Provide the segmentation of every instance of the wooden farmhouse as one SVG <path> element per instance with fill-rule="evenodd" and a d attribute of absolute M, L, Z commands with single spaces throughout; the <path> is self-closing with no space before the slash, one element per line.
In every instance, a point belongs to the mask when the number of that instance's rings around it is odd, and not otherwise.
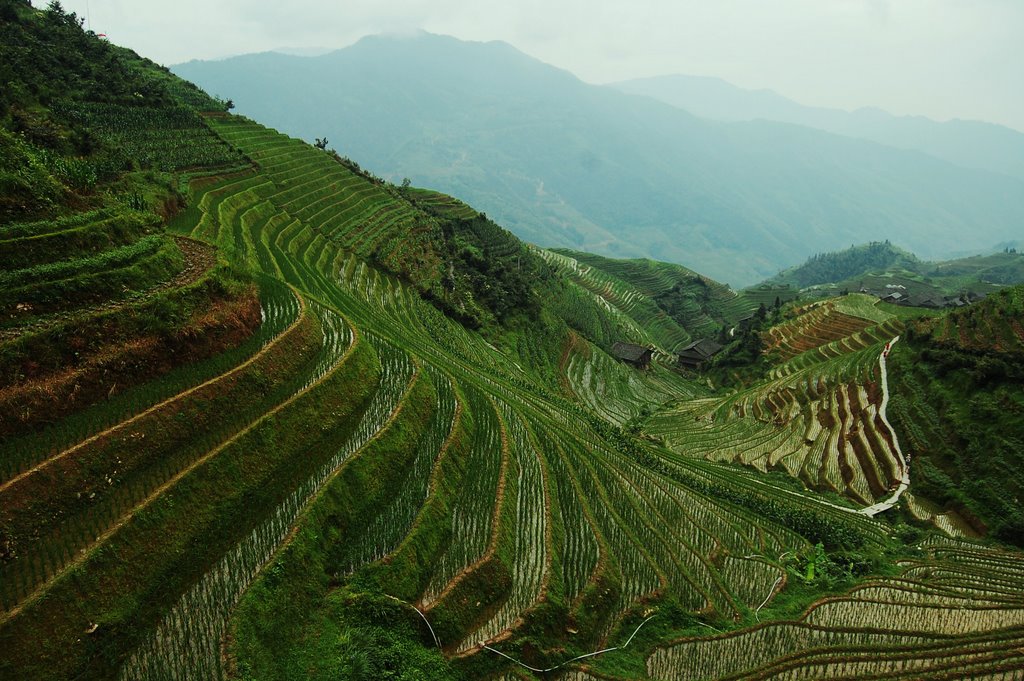
<path fill-rule="evenodd" d="M 721 350 L 723 346 L 716 342 L 710 339 L 700 339 L 693 342 L 681 349 L 677 352 L 679 365 L 687 368 L 699 370 L 705 363 Z"/>
<path fill-rule="evenodd" d="M 613 356 L 622 361 L 642 369 L 648 368 L 653 354 L 653 349 L 632 343 L 618 342 L 613 345 L 612 352 Z"/>
<path fill-rule="evenodd" d="M 737 328 L 744 329 L 750 328 L 753 324 L 756 314 L 752 312 L 738 320 L 737 324 Z"/>
<path fill-rule="evenodd" d="M 907 301 L 908 306 L 934 309 L 939 309 L 947 306 L 946 300 L 941 296 L 933 294 L 911 295 Z"/>

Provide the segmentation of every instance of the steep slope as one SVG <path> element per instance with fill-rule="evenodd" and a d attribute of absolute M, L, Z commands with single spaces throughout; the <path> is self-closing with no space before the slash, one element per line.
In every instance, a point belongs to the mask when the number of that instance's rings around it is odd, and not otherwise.
<path fill-rule="evenodd" d="M 805 424 L 829 454 L 803 468 L 877 496 L 869 476 L 892 468 L 893 447 L 886 437 L 884 360 L 895 323 L 868 301 L 854 297 L 798 311 L 778 328 L 779 345 L 806 350 L 781 364 L 765 380 L 729 395 L 694 385 L 660 356 L 648 372 L 615 363 L 559 313 L 578 302 L 577 316 L 611 328 L 620 318 L 495 225 L 454 199 L 381 182 L 333 155 L 236 116 L 143 62 L 141 71 L 166 84 L 170 99 L 199 117 L 196 131 L 247 163 L 167 171 L 189 205 L 166 225 L 175 239 L 202 244 L 260 285 L 260 327 L 248 341 L 162 377 L 139 376 L 142 400 L 123 405 L 114 399 L 54 421 L 51 440 L 0 440 L 0 679 L 414 678 L 418 679 L 569 678 L 721 677 L 782 671 L 828 676 L 840 662 L 847 676 L 871 678 L 892 667 L 917 678 L 999 674 L 1018 662 L 1024 607 L 1019 591 L 1019 554 L 940 538 L 804 488 L 792 479 L 720 463 L 731 454 L 775 439 L 797 444 Z M 688 282 L 689 275 L 671 267 L 622 262 L 617 271 L 634 290 L 665 285 L 642 277 L 645 270 Z M 707 424 L 692 414 L 711 403 L 744 405 L 711 423 L 714 435 L 683 446 L 684 433 Z M 487 287 L 505 290 L 520 280 L 531 285 L 524 309 L 502 310 L 489 304 Z M 7 234 L 74 232 L 61 217 L 3 223 Z M 436 289 L 434 260 L 413 257 L 413 244 L 424 253 L 448 254 Z M 68 45 L 97 42 L 70 20 Z M 24 242 L 3 254 L 18 264 L 36 252 Z M 643 429 L 652 411 L 671 450 Z M 62 15 L 20 7 L 26 20 L 54 21 Z M 479 315 L 461 316 L 458 301 L 477 304 Z M 123 132 L 145 133 L 134 116 Z"/>
<path fill-rule="evenodd" d="M 210 107 L 217 105 L 203 93 L 183 85 L 138 56 L 84 34 L 75 17 L 56 10 L 35 14 L 26 3 L 6 3 L 0 52 L 5 67 L 16 69 L 12 85 L 4 89 L 0 133 L 0 386 L 0 437 L 6 450 L 18 453 L 2 463 L 13 474 L 70 434 L 53 427 L 55 420 L 93 406 L 95 418 L 106 418 L 154 396 L 137 392 L 147 380 L 170 373 L 181 365 L 214 356 L 248 339 L 260 324 L 261 302 L 251 280 L 229 269 L 208 245 L 166 234 L 163 223 L 181 199 L 165 172 L 231 170 L 244 159 L 214 135 L 192 109 L 175 100 L 167 84 Z"/>
<path fill-rule="evenodd" d="M 1024 179 L 1024 132 L 994 124 L 967 120 L 936 121 L 920 116 L 896 116 L 875 108 L 865 108 L 851 112 L 802 105 L 769 90 L 748 90 L 734 86 L 720 79 L 680 75 L 671 75 L 620 82 L 612 86 L 621 91 L 651 97 L 709 119 L 728 121 L 749 121 L 760 119 L 795 124 L 903 149 L 919 151 L 964 167 L 986 170 Z"/>
<path fill-rule="evenodd" d="M 289 526 L 300 519 L 310 530 L 279 559 L 302 569 L 260 587 L 240 612 L 269 605 L 280 614 L 302 602 L 304 615 L 281 619 L 242 615 L 249 628 L 241 631 L 244 661 L 272 675 L 256 658 L 274 650 L 269 662 L 312 653 L 303 642 L 325 625 L 331 598 L 373 599 L 377 589 L 420 604 L 450 654 L 476 652 L 451 663 L 471 678 L 501 659 L 485 657 L 475 641 L 542 635 L 548 616 L 587 621 L 586 634 L 572 646 L 592 645 L 636 599 L 666 589 L 690 609 L 744 607 L 733 593 L 747 573 L 726 576 L 688 542 L 714 542 L 719 515 L 748 514 L 743 504 L 760 504 L 758 488 L 741 478 L 714 483 L 735 490 L 733 511 L 677 482 L 700 474 L 700 465 L 679 461 L 660 473 L 630 459 L 629 441 L 612 439 L 571 405 L 557 398 L 482 341 L 444 317 L 399 281 L 382 275 L 336 244 L 366 232 L 364 221 L 347 222 L 327 240 L 320 228 L 294 217 L 318 202 L 315 189 L 290 200 L 291 180 L 324 155 L 244 120 L 211 116 L 214 130 L 259 160 L 256 175 L 195 182 L 198 213 L 175 224 L 218 243 L 235 259 L 301 289 L 312 322 L 325 340 L 308 346 L 307 369 L 269 404 L 244 405 L 238 432 L 212 433 L 184 450 L 172 430 L 155 430 L 184 467 L 118 509 L 111 525 L 68 565 L 45 568 L 42 586 L 8 612 L 0 631 L 11 663 L 28 678 L 79 670 L 109 676 L 113 662 L 135 647 L 120 673 L 126 678 L 146 677 L 174 662 L 200 675 L 217 665 L 226 612 L 257 569 L 289 539 Z M 685 518 L 684 509 L 710 505 L 707 529 L 687 520 L 691 539 L 658 530 L 659 517 Z M 118 428 L 126 435 L 140 432 L 152 418 L 172 424 L 183 405 L 174 402 Z M 397 550 L 342 591 L 328 587 L 327 578 Z M 868 521 L 837 518 L 838 525 L 873 543 L 881 537 Z M 98 617 L 103 638 L 75 644 L 83 618 Z M 99 438 L 61 458 L 81 465 L 104 440 Z M 778 526 L 768 532 L 773 546 L 799 545 L 798 537 Z M 799 499 L 793 511 L 811 518 L 830 509 Z M 44 633 L 60 645 L 42 652 L 26 644 Z M 138 604 L 113 614 L 115 588 Z M 322 565 L 288 559 L 299 550 L 321 555 Z M 848 536 L 820 524 L 814 535 L 832 541 Z M 774 568 L 753 566 L 754 580 L 771 579 Z M 341 196 L 335 205 L 339 215 L 360 203 Z M 349 623 L 356 631 L 378 620 L 368 614 Z M 635 499 L 636 507 L 608 506 L 606 498 Z M 417 499 L 409 509 L 384 503 L 386 499 Z M 427 498 L 434 515 L 418 510 L 425 490 L 434 490 Z M 545 636 L 544 646 L 556 656 L 562 643 Z M 30 475 L 8 489 L 22 491 L 37 479 Z M 191 521 L 178 521 L 174 508 L 189 508 Z M 246 473 L 229 485 L 226 476 L 240 469 Z M 60 501 L 44 492 L 39 499 L 59 507 Z M 146 585 L 165 575 L 158 593 Z M 74 611 L 55 628 L 54 615 Z M 141 636 L 118 635 L 121 625 Z M 418 645 L 415 630 L 403 646 Z M 401 539 L 411 529 L 416 537 L 411 544 Z M 314 434 L 298 424 L 318 423 Z M 453 495 L 463 485 L 475 493 Z M 264 485 L 256 502 L 247 497 Z"/>
<path fill-rule="evenodd" d="M 620 313 L 633 320 L 638 327 L 646 329 L 651 336 L 631 340 L 651 342 L 670 352 L 693 338 L 715 336 L 722 330 L 757 309 L 758 303 L 717 282 L 678 265 L 644 259 L 618 260 L 567 249 L 555 249 L 547 254 L 541 253 L 564 276 L 577 283 Z"/>
<path fill-rule="evenodd" d="M 914 494 L 938 504 L 940 508 L 958 510 L 976 520 L 977 527 L 1003 539 L 1018 544 L 1024 541 L 1024 519 L 1017 501 L 1024 486 L 1020 475 L 1023 438 L 1021 411 L 1024 406 L 1024 326 L 1024 287 L 1019 286 L 996 293 L 972 307 L 910 325 L 906 343 L 893 354 L 893 365 L 896 372 L 894 414 L 914 463 L 912 471 L 919 483 Z"/>
<path fill-rule="evenodd" d="M 229 93 L 239 110 L 308 140 L 326 136 L 333 145 L 394 181 L 407 177 L 460 198 L 481 209 L 528 241 L 544 246 L 563 246 L 618 257 L 644 256 L 681 263 L 734 285 L 750 284 L 816 252 L 838 248 L 851 242 L 901 236 L 901 243 L 924 256 L 935 257 L 961 247 L 979 247 L 1014 237 L 1024 211 L 1024 181 L 968 170 L 920 155 L 795 126 L 765 122 L 725 124 L 706 121 L 656 101 L 582 83 L 567 73 L 535 61 L 502 43 L 471 43 L 425 34 L 406 38 L 366 38 L 350 48 L 316 58 L 289 57 L 270 53 L 175 67 L 176 72 L 213 91 Z"/>

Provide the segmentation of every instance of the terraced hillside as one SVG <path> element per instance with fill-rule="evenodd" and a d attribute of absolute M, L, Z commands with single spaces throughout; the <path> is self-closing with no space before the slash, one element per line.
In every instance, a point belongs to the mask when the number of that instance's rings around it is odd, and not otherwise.
<path fill-rule="evenodd" d="M 657 412 L 645 429 L 672 449 L 691 456 L 750 465 L 762 471 L 783 470 L 816 490 L 836 492 L 866 506 L 886 496 L 899 485 L 906 465 L 883 413 L 884 388 L 879 357 L 898 332 L 898 324 L 890 318 L 882 322 L 852 315 L 859 310 L 847 300 L 794 309 L 795 316 L 767 329 L 768 352 L 783 359 L 764 381 L 724 396 L 684 401 Z"/>
<path fill-rule="evenodd" d="M 785 679 L 823 678 L 838 679 L 944 679 L 961 678 L 1020 679 L 1024 661 L 1021 649 L 1021 575 L 1019 562 L 1013 554 L 952 540 L 934 539 L 919 545 L 920 556 L 899 562 L 899 575 L 868 581 L 841 597 L 824 599 L 812 605 L 798 619 L 768 623 L 737 633 L 725 633 L 712 637 L 684 639 L 655 653 L 647 663 L 652 678 Z"/>
<path fill-rule="evenodd" d="M 905 434 L 906 449 L 913 457 L 913 470 L 921 495 L 939 506 L 922 504 L 919 512 L 957 511 L 970 519 L 976 531 L 987 531 L 1019 546 L 1024 539 L 1024 520 L 1017 502 L 1024 482 L 1020 477 L 1021 446 L 1024 441 L 1021 416 L 1024 399 L 1020 384 L 1024 367 L 1024 310 L 1021 286 L 1001 291 L 974 306 L 910 325 L 906 343 L 894 353 L 895 380 L 894 421 Z"/>
<path fill-rule="evenodd" d="M 687 343 L 691 338 L 713 336 L 723 327 L 732 324 L 756 310 L 759 302 L 737 294 L 726 286 L 677 265 L 646 260 L 617 260 L 566 249 L 538 252 L 566 278 L 591 295 L 620 320 L 619 329 L 623 336 L 635 342 L 650 343 L 667 352 L 671 352 Z"/>
<path fill-rule="evenodd" d="M 655 405 L 685 397 L 701 395 L 707 392 L 707 387 L 682 377 L 675 369 L 671 357 L 662 355 L 647 371 L 637 371 L 608 354 L 596 345 L 573 332 L 565 348 L 560 365 L 563 388 L 576 400 L 609 422 L 620 426 L 649 414 Z"/>
<path fill-rule="evenodd" d="M 856 335 L 878 321 L 884 321 L 887 315 L 872 311 L 874 301 L 867 297 L 854 295 L 853 298 L 835 299 L 820 303 L 797 307 L 788 312 L 787 317 L 783 322 L 768 329 L 765 340 L 765 352 L 782 362 L 835 341 Z"/>
<path fill-rule="evenodd" d="M 928 299 L 942 301 L 944 297 L 971 294 L 978 296 L 994 292 L 1003 286 L 1024 283 L 1024 255 L 1008 247 L 1002 252 L 934 262 L 922 261 L 912 254 L 886 241 L 853 246 L 845 250 L 815 255 L 799 266 L 790 268 L 769 279 L 765 286 L 790 286 L 808 298 L 832 297 L 851 291 L 867 290 L 878 296 L 895 293 L 917 301 Z"/>
<path fill-rule="evenodd" d="M 262 165 L 257 172 L 202 185 L 194 200 L 202 214 L 189 231 L 219 244 L 224 252 L 300 290 L 300 321 L 287 326 L 289 335 L 311 325 L 308 358 L 293 348 L 286 356 L 305 370 L 280 369 L 284 383 L 267 391 L 268 399 L 230 400 L 256 362 L 95 436 L 52 462 L 83 467 L 92 459 L 110 467 L 112 457 L 91 449 L 120 447 L 148 436 L 144 455 L 162 460 L 158 472 L 109 491 L 111 512 L 91 511 L 70 521 L 85 527 L 81 538 L 12 596 L 3 634 L 9 650 L 38 655 L 27 643 L 68 604 L 68 593 L 88 594 L 83 607 L 149 591 L 147 580 L 157 576 L 138 566 L 134 547 L 148 546 L 150 570 L 178 564 L 179 584 L 202 567 L 206 576 L 175 599 L 174 580 L 162 584 L 169 612 L 157 620 L 157 638 L 145 639 L 122 673 L 130 677 L 185 663 L 198 673 L 216 666 L 218 643 L 195 636 L 196 627 L 213 635 L 224 629 L 225 606 L 206 601 L 211 593 L 239 594 L 260 564 L 277 550 L 301 509 L 314 518 L 320 508 L 352 504 L 342 491 L 359 481 L 378 480 L 377 494 L 360 482 L 360 530 L 345 540 L 346 555 L 331 555 L 326 574 L 345 574 L 351 567 L 396 549 L 404 531 L 420 532 L 435 561 L 403 563 L 400 556 L 375 567 L 385 588 L 422 605 L 449 651 L 478 650 L 477 640 L 502 640 L 510 631 L 530 628 L 529 611 L 551 602 L 562 617 L 597 617 L 587 631 L 588 641 L 603 636 L 638 597 L 667 590 L 693 608 L 738 612 L 745 601 L 732 592 L 749 578 L 742 570 L 726 579 L 692 542 L 710 545 L 733 512 L 672 482 L 671 478 L 639 466 L 573 415 L 572 409 L 512 373 L 505 358 L 449 320 L 399 282 L 377 272 L 336 244 L 366 226 L 354 220 L 330 240 L 290 215 L 317 200 L 315 192 L 295 203 L 277 196 L 284 189 Z M 430 503 L 449 505 L 449 515 L 431 522 L 381 503 L 403 485 L 423 486 L 443 445 L 455 455 L 449 486 L 462 477 L 480 493 L 446 499 L 438 492 Z M 27 675 L 92 668 L 121 658 L 110 649 L 74 644 L 81 622 L 69 617 L 36 667 L 23 657 L 13 661 Z M 277 144 L 301 159 L 317 160 L 322 153 L 246 123 L 213 118 L 214 130 L 248 132 L 231 140 L 250 154 Z M 179 439 L 195 425 L 195 419 L 175 419 L 195 400 L 215 401 L 222 396 L 240 415 L 215 411 L 228 429 L 186 442 Z M 720 530 L 701 530 L 689 537 L 657 530 L 659 517 L 685 518 L 703 504 L 725 523 Z M 225 494 L 218 516 L 200 516 L 172 530 L 155 520 L 179 507 L 205 508 Z M 248 504 L 249 521 L 238 527 L 226 523 L 247 493 L 249 476 L 261 486 L 260 502 Z M 121 614 L 142 623 L 162 600 L 151 596 L 139 610 Z M 304 641 L 256 631 L 251 635 L 278 648 Z M 772 546 L 799 547 L 799 537 L 777 526 Z M 176 547 L 206 536 L 201 553 L 175 559 Z M 305 441 L 306 429 L 288 429 L 297 420 L 320 423 L 321 434 Z M 229 489 L 217 480 L 240 465 L 248 474 Z M 64 494 L 40 484 L 34 487 L 57 509 Z M 244 541 L 218 564 L 215 551 L 231 538 Z M 127 479 L 136 462 L 121 457 L 112 473 Z M 39 469 L 5 488 L 11 495 L 43 472 Z M 285 580 L 269 598 L 289 598 L 295 585 Z M 26 565 L 51 553 L 25 545 Z M 613 511 L 606 500 L 624 495 L 632 506 Z M 319 465 L 320 472 L 288 494 L 284 491 Z M 189 426 L 178 437 L 171 426 L 149 426 L 149 420 Z M 297 470 L 281 469 L 298 452 L 306 452 Z M 421 459 L 419 479 L 407 476 L 407 464 Z M 438 436 L 420 440 L 419 432 L 433 422 Z M 740 546 L 760 546 L 766 539 L 736 538 Z M 396 582 L 396 566 L 419 571 Z M 566 525 L 563 518 L 589 517 L 587 524 Z M 498 589 L 480 599 L 481 581 Z M 595 590 L 594 581 L 610 583 L 611 591 Z M 169 443 L 162 457 L 153 437 Z M 445 418 L 432 417 L 433 410 L 448 409 Z M 126 642 L 116 637 L 109 643 L 115 650 Z M 119 571 L 134 564 L 131 580 Z M 325 451 L 312 445 L 337 441 Z M 482 664 L 479 655 L 462 664 Z"/>
<path fill-rule="evenodd" d="M 478 216 L 479 212 L 461 201 L 445 194 L 427 189 L 408 187 L 405 195 L 416 205 L 429 211 L 438 213 L 445 216 L 463 219 L 472 219 Z"/>
<path fill-rule="evenodd" d="M 0 679 L 274 679 L 279 678 L 568 679 L 730 678 L 761 674 L 934 678 L 1012 674 L 1021 624 L 1019 553 L 946 538 L 897 522 L 888 488 L 906 481 L 906 461 L 886 417 L 886 355 L 901 324 L 859 297 L 816 308 L 778 327 L 781 347 L 804 348 L 755 384 L 728 394 L 677 374 L 666 353 L 646 372 L 617 363 L 600 349 L 610 335 L 588 335 L 587 328 L 669 339 L 674 327 L 595 299 L 594 280 L 559 275 L 580 261 L 548 252 L 539 257 L 471 209 L 436 194 L 382 183 L 344 159 L 221 110 L 153 67 L 145 68 L 171 107 L 198 109 L 196 143 L 230 151 L 233 161 L 161 171 L 145 182 L 117 174 L 84 207 L 70 201 L 45 214 L 6 220 L 0 232 L 11 240 L 1 277 L 39 266 L 38 286 L 58 286 L 60 272 L 112 273 L 152 236 L 174 266 L 126 291 L 66 300 L 52 312 L 23 311 L 0 341 L 4 437 L 0 444 Z M 83 224 L 106 234 L 108 220 L 138 236 L 112 241 L 80 265 L 67 258 Z M 781 466 L 830 496 L 762 471 Z M 828 330 L 849 317 L 864 323 L 843 336 Z M 50 242 L 45 259 L 26 243 L 37 235 Z M 96 374 L 90 400 L 77 401 L 88 384 L 78 370 Z M 525 302 L 503 309 L 495 290 Z M 66 373 L 69 397 L 50 391 Z M 50 411 L 39 421 L 25 394 Z M 804 646 L 807 640 L 837 643 L 833 650 Z M 149 352 L 134 363 L 117 353 Z M 868 644 L 885 654 L 863 659 Z"/>

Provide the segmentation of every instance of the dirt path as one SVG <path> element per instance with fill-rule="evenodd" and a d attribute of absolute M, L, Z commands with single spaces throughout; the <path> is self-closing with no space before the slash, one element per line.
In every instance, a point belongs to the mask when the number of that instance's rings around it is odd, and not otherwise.
<path fill-rule="evenodd" d="M 22 611 L 25 607 L 46 594 L 50 587 L 69 572 L 84 563 L 91 555 L 141 511 L 150 505 L 182 479 L 247 434 L 329 378 L 351 356 L 360 338 L 352 326 L 353 331 L 352 340 L 349 346 L 329 371 L 312 383 L 294 394 L 261 416 L 174 475 L 126 513 L 106 530 L 96 537 L 95 541 L 79 550 L 75 558 L 62 566 L 46 581 L 41 584 L 19 604 L 5 613 L 0 614 L 0 625 L 4 624 Z"/>
<path fill-rule="evenodd" d="M 879 409 L 879 416 L 890 433 L 895 451 L 899 459 L 901 470 L 900 484 L 890 497 L 875 504 L 859 510 L 861 514 L 872 517 L 893 507 L 910 485 L 909 468 L 909 461 L 902 451 L 896 434 L 886 416 L 886 412 L 889 396 L 886 359 L 893 345 L 899 340 L 901 336 L 897 336 L 888 343 L 879 360 L 882 390 L 882 399 Z"/>
<path fill-rule="evenodd" d="M 780 491 L 790 495 L 816 502 L 840 511 L 873 517 L 878 514 L 891 508 L 897 503 L 902 495 L 909 487 L 909 461 L 900 448 L 897 436 L 886 416 L 886 409 L 889 397 L 886 360 L 891 347 L 901 338 L 897 335 L 893 340 L 889 341 L 879 359 L 882 390 L 882 399 L 879 409 L 879 416 L 891 434 L 893 445 L 900 464 L 901 474 L 900 484 L 890 497 L 865 508 L 857 509 L 843 506 L 791 490 L 782 489 L 773 487 L 776 491 Z M 772 487 L 767 483 L 754 478 L 750 480 L 765 487 Z"/>
<path fill-rule="evenodd" d="M 100 439 L 108 436 L 171 404 L 211 385 L 229 377 L 245 369 L 270 351 L 304 319 L 307 309 L 305 301 L 293 291 L 299 303 L 300 311 L 296 318 L 286 329 L 247 360 L 226 372 L 168 398 L 124 421 L 118 423 L 39 463 L 27 470 L 0 484 L 0 494 L 9 488 L 27 477 Z"/>
<path fill-rule="evenodd" d="M 443 589 L 433 598 L 422 598 L 413 605 L 423 612 L 430 612 L 441 600 L 447 596 L 470 574 L 481 567 L 493 558 L 497 550 L 501 528 L 501 513 L 504 499 L 510 455 L 506 425 L 497 406 L 493 403 L 493 399 L 489 397 L 500 427 L 501 453 L 501 464 L 495 498 L 494 512 L 492 518 L 492 532 L 486 550 L 477 560 L 462 568 L 451 578 Z"/>
<path fill-rule="evenodd" d="M 16 326 L 0 330 L 0 344 L 28 333 L 40 331 L 50 326 L 77 318 L 99 313 L 114 312 L 136 304 L 163 291 L 188 286 L 198 281 L 217 265 L 216 248 L 206 243 L 182 236 L 173 236 L 183 256 L 184 266 L 175 276 L 140 292 L 135 292 L 127 298 L 54 313 L 37 317 Z"/>
<path fill-rule="evenodd" d="M 360 454 L 388 431 L 404 409 L 408 397 L 421 374 L 421 365 L 413 360 L 416 367 L 396 407 L 376 432 L 362 444 L 318 486 L 317 490 L 304 502 L 299 512 L 291 522 L 289 531 L 267 558 L 251 577 L 231 608 L 233 618 L 242 594 L 246 593 L 251 585 L 255 583 L 291 543 L 299 533 L 313 503 L 320 498 L 326 488 L 341 472 L 347 463 Z M 220 638 L 221 667 L 229 679 L 238 676 L 237 661 L 233 656 L 228 654 L 229 643 L 234 637 L 234 630 L 226 627 Z M 430 629 L 432 636 L 440 649 L 440 644 L 429 621 L 417 606 L 384 593 L 386 597 L 415 609 Z M 454 420 L 452 431 L 442 448 L 446 448 L 453 439 L 456 427 Z M 456 417 L 461 413 L 461 403 L 456 402 Z M 442 450 L 438 457 L 444 455 Z"/>

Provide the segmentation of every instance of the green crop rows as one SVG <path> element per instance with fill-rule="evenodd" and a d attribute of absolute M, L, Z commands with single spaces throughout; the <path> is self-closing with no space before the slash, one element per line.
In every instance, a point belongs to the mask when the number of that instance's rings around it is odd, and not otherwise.
<path fill-rule="evenodd" d="M 1024 635 L 1020 570 L 1014 559 L 1001 551 L 931 539 L 920 547 L 927 556 L 904 564 L 902 574 L 856 589 L 847 597 L 825 600 L 810 607 L 798 621 L 767 624 L 752 630 L 716 637 L 686 640 L 656 652 L 647 663 L 652 676 L 665 679 L 716 678 L 722 679 L 873 678 L 939 679 L 958 674 L 982 675 L 986 678 L 1015 678 L 1011 672 L 1021 669 L 1020 641 Z M 1007 586 L 986 598 L 987 592 L 1001 582 Z"/>
<path fill-rule="evenodd" d="M 893 570 L 826 599 L 809 599 L 801 584 L 816 548 L 845 557 L 896 551 L 892 525 L 854 512 L 886 495 L 900 471 L 892 434 L 880 417 L 879 355 L 900 326 L 861 301 L 819 306 L 768 331 L 779 360 L 765 379 L 726 393 L 693 386 L 661 362 L 643 376 L 616 362 L 592 338 L 570 337 L 561 368 L 562 394 L 421 298 L 410 278 L 434 276 L 430 266 L 403 268 L 436 236 L 438 212 L 472 218 L 471 209 L 434 193 L 382 185 L 317 149 L 240 118 L 215 116 L 207 120 L 221 142 L 254 162 L 242 173 L 210 150 L 177 159 L 157 145 L 169 166 L 221 164 L 223 173 L 193 178 L 189 208 L 171 224 L 175 231 L 217 246 L 221 257 L 261 282 L 262 328 L 237 347 L 136 388 L 138 400 L 97 404 L 90 419 L 69 417 L 37 434 L 18 434 L 20 452 L 3 459 L 4 532 L 18 540 L 19 554 L 2 566 L 0 645 L 13 652 L 0 671 L 28 678 L 83 675 L 127 679 L 273 677 L 294 673 L 326 650 L 339 657 L 338 603 L 343 616 L 432 625 L 413 643 L 445 651 L 444 664 L 465 678 L 502 678 L 513 666 L 479 644 L 547 666 L 624 640 L 649 613 L 664 624 L 638 637 L 633 657 L 569 670 L 565 678 L 795 678 L 895 674 L 893 678 L 941 677 L 950 668 L 995 675 L 1019 663 L 1024 611 L 1016 555 L 952 540 L 927 540 Z M 676 274 L 632 263 L 612 272 L 564 254 L 541 251 L 584 311 L 597 304 L 626 337 L 669 351 L 690 340 L 690 332 L 651 299 L 652 293 L 672 289 Z M 129 220 L 131 235 L 77 261 L 30 260 L 41 284 L 133 263 L 160 246 Z M 108 216 L 0 231 L 6 240 L 48 239 L 51 233 L 91 234 Z M 733 321 L 756 308 L 752 301 L 718 288 L 707 293 Z M 842 502 L 760 473 L 780 469 Z M 711 331 L 713 319 L 703 311 L 693 330 Z M 200 130 L 183 118 L 183 141 Z M 125 142 L 149 149 L 146 135 Z M 6 267 L 11 282 L 29 277 Z M 695 627 L 729 628 L 716 636 Z"/>

